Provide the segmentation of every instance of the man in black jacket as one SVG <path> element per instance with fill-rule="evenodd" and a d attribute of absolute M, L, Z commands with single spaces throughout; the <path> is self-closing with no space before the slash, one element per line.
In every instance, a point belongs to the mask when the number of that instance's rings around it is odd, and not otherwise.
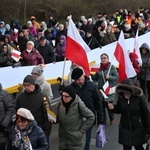
<path fill-rule="evenodd" d="M 98 90 L 97 86 L 91 81 L 85 75 L 82 69 L 80 68 L 75 68 L 72 73 L 72 79 L 74 79 L 74 83 L 72 83 L 76 88 L 76 93 L 81 99 L 85 104 L 93 113 L 97 115 L 97 124 L 104 124 L 104 114 L 102 106 L 102 101 L 100 97 L 100 92 Z M 85 150 L 89 150 L 89 148 L 91 136 L 92 126 L 91 128 L 87 130 L 86 135 L 86 143 Z"/>
<path fill-rule="evenodd" d="M 49 137 L 51 130 L 51 124 L 52 123 L 48 122 L 48 118 L 46 109 L 44 105 L 44 100 L 45 102 L 46 97 L 44 97 L 43 93 L 42 93 L 40 88 L 39 85 L 35 84 L 34 78 L 30 75 L 28 75 L 24 78 L 23 83 L 23 85 L 25 89 L 24 92 L 20 94 L 17 100 L 16 105 L 16 110 L 18 110 L 20 108 L 25 108 L 29 110 L 30 110 L 38 124 L 43 130 L 45 133 L 46 137 L 49 143 Z"/>
<path fill-rule="evenodd" d="M 55 54 L 53 48 L 50 44 L 47 44 L 47 42 L 46 38 L 42 36 L 40 39 L 40 44 L 37 48 L 37 49 L 43 58 L 45 63 L 46 64 L 50 63 L 54 63 L 55 61 Z"/>

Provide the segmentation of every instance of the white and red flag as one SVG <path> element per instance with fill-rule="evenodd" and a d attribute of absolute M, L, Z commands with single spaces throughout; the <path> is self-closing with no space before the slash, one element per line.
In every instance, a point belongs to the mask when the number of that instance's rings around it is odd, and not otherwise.
<path fill-rule="evenodd" d="M 119 64 L 119 69 L 118 67 L 119 75 L 119 82 L 123 81 L 125 79 L 130 78 L 136 76 L 136 73 L 132 65 L 131 61 L 129 57 L 129 55 L 126 49 L 125 42 L 124 38 L 123 31 L 121 31 L 117 44 L 115 50 L 114 55 Z"/>
<path fill-rule="evenodd" d="M 17 63 L 21 57 L 20 58 L 21 52 L 17 50 L 12 50 L 11 52 L 11 56 Z"/>
<path fill-rule="evenodd" d="M 103 86 L 103 89 L 105 94 L 108 95 L 108 94 L 110 90 L 109 82 L 107 80 Z"/>
<path fill-rule="evenodd" d="M 100 64 L 95 64 L 91 66 L 91 72 L 98 72 L 100 68 Z"/>
<path fill-rule="evenodd" d="M 133 53 L 135 54 L 136 58 L 138 61 L 141 67 L 142 65 L 142 61 L 140 52 L 138 42 L 138 30 L 137 30 L 135 38 L 134 45 Z"/>
<path fill-rule="evenodd" d="M 87 54 L 90 50 L 89 46 L 87 45 L 80 35 L 71 18 L 70 16 L 69 21 L 69 22 L 67 34 L 67 42 L 66 51 L 66 55 L 65 55 L 67 59 L 68 59 L 82 67 L 86 75 L 89 76 L 90 74 L 90 70 L 88 61 Z"/>

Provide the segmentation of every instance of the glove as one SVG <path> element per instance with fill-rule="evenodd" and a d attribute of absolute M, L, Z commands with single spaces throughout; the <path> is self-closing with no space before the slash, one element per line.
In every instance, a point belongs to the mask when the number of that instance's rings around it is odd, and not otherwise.
<path fill-rule="evenodd" d="M 61 94 L 64 87 L 64 85 L 60 85 L 59 88 L 59 90 L 60 94 Z"/>
<path fill-rule="evenodd" d="M 61 79 L 63 78 L 59 77 L 58 76 L 57 81 L 61 81 L 60 82 L 63 80 Z"/>
<path fill-rule="evenodd" d="M 99 48 L 101 49 L 102 47 L 100 44 Z"/>
<path fill-rule="evenodd" d="M 0 124 L 0 132 L 3 133 L 6 131 L 6 127 L 4 125 Z"/>

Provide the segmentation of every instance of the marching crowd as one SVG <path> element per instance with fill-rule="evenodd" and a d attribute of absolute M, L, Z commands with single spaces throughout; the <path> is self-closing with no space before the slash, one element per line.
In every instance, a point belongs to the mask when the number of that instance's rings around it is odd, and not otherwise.
<path fill-rule="evenodd" d="M 50 13 L 47 23 L 43 21 L 39 24 L 35 16 L 31 16 L 30 20 L 25 25 L 21 26 L 18 20 L 12 20 L 10 24 L 5 24 L 5 21 L 0 21 L 0 67 L 13 66 L 11 67 L 24 66 L 34 66 L 30 74 L 23 79 L 23 89 L 16 98 L 15 103 L 6 91 L 2 89 L 2 85 L 0 85 L 0 150 L 37 150 L 49 150 L 51 144 L 49 139 L 52 127 L 53 121 L 48 115 L 48 110 L 52 110 L 56 115 L 56 123 L 59 123 L 59 150 L 89 150 L 90 146 L 91 134 L 93 125 L 106 125 L 106 109 L 109 115 L 110 125 L 114 125 L 115 117 L 114 113 L 121 114 L 119 129 L 119 143 L 123 145 L 123 150 L 131 150 L 133 145 L 138 150 L 144 150 L 143 145 L 148 140 L 150 133 L 150 111 L 148 107 L 148 102 L 150 102 L 150 49 L 147 43 L 143 43 L 140 47 L 140 51 L 142 60 L 142 65 L 140 66 L 136 57 L 133 53 L 129 53 L 130 58 L 137 75 L 132 78 L 123 80 L 120 84 L 118 81 L 119 76 L 117 68 L 110 63 L 108 54 L 104 53 L 100 55 L 100 67 L 98 72 L 91 74 L 91 78 L 85 75 L 84 70 L 76 64 L 72 62 L 67 81 L 63 81 L 64 85 L 58 89 L 60 93 L 61 97 L 55 108 L 51 108 L 50 102 L 53 97 L 51 86 L 44 78 L 42 64 L 55 63 L 64 60 L 65 55 L 68 21 L 68 16 L 64 24 L 61 23 Z M 118 40 L 121 29 L 125 38 L 130 38 L 135 36 L 138 29 L 139 36 L 150 31 L 150 10 L 141 7 L 134 13 L 124 9 L 117 10 L 110 16 L 105 13 L 97 13 L 97 20 L 92 16 L 87 17 L 81 16 L 76 26 L 81 36 L 87 44 L 92 50 L 103 46 Z M 99 91 L 108 80 L 110 88 L 106 100 Z M 14 49 L 20 51 L 22 55 L 18 63 L 11 58 L 11 51 Z M 113 102 L 117 100 L 116 104 Z M 58 80 L 64 80 L 60 78 Z"/>

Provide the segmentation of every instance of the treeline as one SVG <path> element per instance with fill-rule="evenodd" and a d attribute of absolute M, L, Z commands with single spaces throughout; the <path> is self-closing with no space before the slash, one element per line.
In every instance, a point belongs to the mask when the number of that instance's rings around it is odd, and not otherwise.
<path fill-rule="evenodd" d="M 65 1 L 59 0 L 9 0 L 1 0 L 1 5 L 0 10 L 1 14 L 0 16 L 0 20 L 3 20 L 8 23 L 13 19 L 17 19 L 22 23 L 20 24 L 25 24 L 30 18 L 30 16 L 35 15 L 37 19 L 39 22 L 44 20 L 45 22 L 47 19 L 49 14 L 53 14 L 58 20 L 62 20 L 66 19 L 66 16 L 71 15 L 73 15 L 73 20 L 78 20 L 81 15 L 85 15 L 87 17 L 91 15 L 96 16 L 98 12 L 106 13 L 108 14 L 112 14 L 115 10 L 119 10 L 120 8 L 124 8 L 130 10 L 131 12 L 135 12 L 138 8 L 142 7 L 146 8 L 150 6 L 150 0 L 63 0 Z"/>

